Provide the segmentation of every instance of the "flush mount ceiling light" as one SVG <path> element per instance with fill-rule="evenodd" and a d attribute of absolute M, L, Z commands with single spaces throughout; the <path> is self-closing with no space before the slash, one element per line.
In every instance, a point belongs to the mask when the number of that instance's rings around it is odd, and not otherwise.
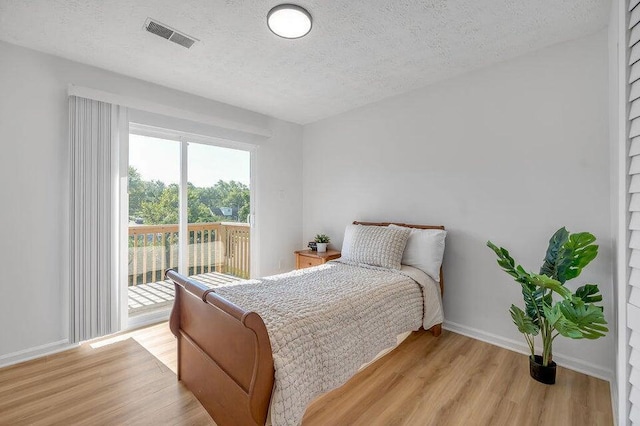
<path fill-rule="evenodd" d="M 267 16 L 267 21 L 269 29 L 275 34 L 281 37 L 289 39 L 294 39 L 302 37 L 310 32 L 312 25 L 312 18 L 307 10 L 299 6 L 292 4 L 281 4 L 271 9 Z"/>

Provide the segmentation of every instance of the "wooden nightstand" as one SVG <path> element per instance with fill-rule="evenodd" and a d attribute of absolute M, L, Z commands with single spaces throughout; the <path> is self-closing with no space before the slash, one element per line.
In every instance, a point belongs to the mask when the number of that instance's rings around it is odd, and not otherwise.
<path fill-rule="evenodd" d="M 317 251 L 307 250 L 301 250 L 295 252 L 296 258 L 296 269 L 306 268 L 321 265 L 327 262 L 341 257 L 340 251 L 328 249 L 325 253 L 318 253 Z"/>

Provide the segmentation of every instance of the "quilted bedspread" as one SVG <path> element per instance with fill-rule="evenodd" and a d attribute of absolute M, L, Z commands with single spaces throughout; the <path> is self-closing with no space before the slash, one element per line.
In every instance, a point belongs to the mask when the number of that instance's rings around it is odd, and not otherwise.
<path fill-rule="evenodd" d="M 271 421 L 274 426 L 300 424 L 307 405 L 316 397 L 340 386 L 355 374 L 361 365 L 372 360 L 380 351 L 395 345 L 397 334 L 416 329 L 423 325 L 426 329 L 442 321 L 442 306 L 437 284 L 416 268 L 405 267 L 399 271 L 334 262 L 324 265 L 269 277 L 216 288 L 215 292 L 244 309 L 255 311 L 263 318 L 271 341 L 275 370 L 275 383 L 271 404 Z"/>

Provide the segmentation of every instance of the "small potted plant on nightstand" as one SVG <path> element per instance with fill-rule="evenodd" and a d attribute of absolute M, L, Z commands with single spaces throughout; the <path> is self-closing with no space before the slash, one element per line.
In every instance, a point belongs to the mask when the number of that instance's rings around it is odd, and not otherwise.
<path fill-rule="evenodd" d="M 327 245 L 330 241 L 330 238 L 325 234 L 320 234 L 316 235 L 315 240 L 317 248 L 317 252 L 319 253 L 323 253 L 327 251 Z"/>

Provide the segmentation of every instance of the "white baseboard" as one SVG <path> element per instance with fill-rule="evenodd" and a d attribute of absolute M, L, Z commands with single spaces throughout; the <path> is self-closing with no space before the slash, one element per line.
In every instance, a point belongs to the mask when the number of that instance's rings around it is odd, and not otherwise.
<path fill-rule="evenodd" d="M 0 368 L 5 367 L 56 353 L 68 350 L 80 346 L 77 344 L 71 344 L 68 339 L 64 339 L 46 344 L 18 351 L 0 356 Z"/>
<path fill-rule="evenodd" d="M 9 366 L 71 349 L 78 347 L 79 343 L 71 344 L 68 339 L 64 339 L 58 341 L 18 351 L 0 356 L 0 368 Z M 143 315 L 129 319 L 126 330 L 123 331 L 129 330 L 168 320 L 171 310 L 169 309 L 152 313 L 148 315 Z"/>
<path fill-rule="evenodd" d="M 442 327 L 447 330 L 510 350 L 527 355 L 529 354 L 529 348 L 524 342 L 520 342 L 470 327 L 445 320 Z M 579 360 L 575 358 L 554 352 L 553 355 L 553 360 L 560 366 L 598 378 L 613 383 L 613 371 L 601 367 L 596 365 Z"/>

